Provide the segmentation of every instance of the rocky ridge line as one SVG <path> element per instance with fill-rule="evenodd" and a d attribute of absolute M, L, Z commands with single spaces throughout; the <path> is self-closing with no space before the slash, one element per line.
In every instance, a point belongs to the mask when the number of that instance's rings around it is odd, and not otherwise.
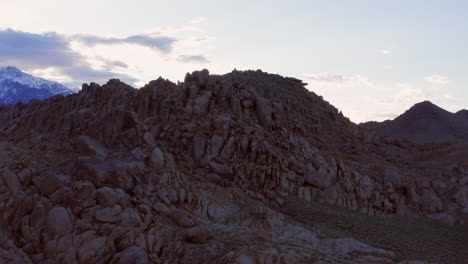
<path fill-rule="evenodd" d="M 392 260 L 396 254 L 349 240 L 320 240 L 318 231 L 306 230 L 300 223 L 292 222 L 278 210 L 289 196 L 294 195 L 306 201 L 320 201 L 374 215 L 427 216 L 454 224 L 466 221 L 468 170 L 462 163 L 440 171 L 439 179 L 419 174 L 422 169 L 409 167 L 401 162 L 425 150 L 421 146 L 386 140 L 366 132 L 341 115 L 338 110 L 305 88 L 301 81 L 256 71 L 234 72 L 223 76 L 211 75 L 205 70 L 186 75 L 184 83 L 175 84 L 161 78 L 137 90 L 117 80 L 112 80 L 102 87 L 93 83 L 83 86 L 81 93 L 0 108 L 0 134 L 4 139 L 2 178 L 5 184 L 0 189 L 0 209 L 5 225 L 1 228 L 5 242 L 0 244 L 8 249 L 12 258 L 29 263 L 96 263 L 100 262 L 123 263 L 141 259 L 142 263 L 205 263 L 209 259 L 211 263 L 295 263 L 300 260 L 336 259 L 348 263 L 368 263 L 370 257 Z M 234 241 L 250 239 L 261 242 L 242 246 Z M 348 255 L 355 250 L 365 252 L 364 257 Z M 345 243 L 346 249 L 338 247 L 336 243 Z"/>

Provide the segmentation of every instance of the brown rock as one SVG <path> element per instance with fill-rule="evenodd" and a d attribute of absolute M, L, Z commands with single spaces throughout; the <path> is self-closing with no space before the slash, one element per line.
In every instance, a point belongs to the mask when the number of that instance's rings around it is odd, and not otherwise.
<path fill-rule="evenodd" d="M 155 148 L 154 148 L 149 158 L 148 165 L 153 168 L 159 171 L 162 171 L 164 168 L 164 153 L 157 147 Z"/>
<path fill-rule="evenodd" d="M 30 168 L 24 168 L 24 169 L 20 171 L 17 175 L 19 179 L 22 184 L 28 184 L 30 182 L 32 175 L 33 172 L 32 171 Z"/>
<path fill-rule="evenodd" d="M 4 181 L 12 193 L 13 192 L 21 191 L 22 189 L 20 182 L 15 172 L 11 170 L 7 169 L 1 169 L 0 171 L 0 175 L 1 175 Z"/>
<path fill-rule="evenodd" d="M 210 93 L 207 93 L 207 92 L 195 98 L 193 108 L 193 113 L 197 116 L 204 116 L 208 113 L 210 104 L 210 97 L 211 97 Z"/>
<path fill-rule="evenodd" d="M 420 145 L 405 141 L 392 141 L 369 133 L 345 117 L 333 106 L 314 93 L 305 89 L 301 81 L 259 71 L 234 71 L 228 74 L 210 76 L 206 70 L 187 75 L 186 82 L 176 84 L 162 78 L 151 82 L 140 89 L 135 89 L 115 79 L 102 87 L 96 84 L 84 85 L 80 93 L 21 104 L 0 106 L 0 205 L 0 263 L 59 263 L 74 264 L 97 263 L 209 263 L 224 264 L 228 263 L 289 264 L 304 262 L 341 263 L 395 263 L 394 254 L 351 239 L 330 239 L 315 222 L 323 220 L 354 231 L 350 233 L 374 243 L 376 239 L 385 242 L 385 235 L 401 236 L 402 255 L 408 246 L 413 255 L 448 263 L 463 263 L 467 256 L 463 250 L 465 240 L 449 240 L 462 226 L 435 225 L 434 234 L 424 220 L 419 227 L 430 238 L 439 233 L 437 246 L 408 236 L 392 228 L 399 218 L 387 217 L 389 232 L 378 239 L 368 222 L 368 214 L 378 223 L 382 215 L 420 216 L 457 225 L 466 223 L 468 208 L 468 169 L 464 147 L 456 142 Z M 349 213 L 342 220 L 342 211 L 334 205 L 362 212 Z"/>
<path fill-rule="evenodd" d="M 384 181 L 389 182 L 396 188 L 399 188 L 401 185 L 401 180 L 400 176 L 398 172 L 395 168 L 385 168 L 383 172 L 383 175 Z"/>
<path fill-rule="evenodd" d="M 96 238 L 88 240 L 82 243 L 77 252 L 78 259 L 79 263 L 98 263 L 103 257 L 107 250 L 107 246 L 106 246 L 108 239 L 108 238 L 104 236 L 102 237 Z"/>
<path fill-rule="evenodd" d="M 143 139 L 146 144 L 151 147 L 156 145 L 156 141 L 155 141 L 153 133 L 149 132 L 148 132 L 144 134 Z"/>
<path fill-rule="evenodd" d="M 214 162 L 210 162 L 209 165 L 214 173 L 225 176 L 231 176 L 233 173 L 232 169 L 229 166 Z"/>
<path fill-rule="evenodd" d="M 332 184 L 332 177 L 325 169 L 321 168 L 318 170 L 312 169 L 306 172 L 305 177 L 305 182 L 313 186 L 321 189 L 325 189 L 329 188 Z"/>
<path fill-rule="evenodd" d="M 77 139 L 77 150 L 86 155 L 90 155 L 102 160 L 106 159 L 106 158 L 109 154 L 109 150 L 97 141 L 88 136 L 79 136 Z"/>
<path fill-rule="evenodd" d="M 115 205 L 119 202 L 121 198 L 121 194 L 114 189 L 109 187 L 102 187 L 96 191 L 96 199 L 97 203 L 104 206 L 111 207 Z"/>
<path fill-rule="evenodd" d="M 145 264 L 149 263 L 147 253 L 140 247 L 136 246 L 132 246 L 125 249 L 125 250 L 121 252 L 118 262 L 115 262 L 116 264 Z M 114 262 L 113 260 L 112 263 L 114 263 Z"/>
<path fill-rule="evenodd" d="M 62 187 L 63 187 L 64 183 L 62 181 L 58 176 L 58 175 L 51 173 L 49 173 L 42 182 L 40 186 L 40 192 L 45 195 L 49 195 L 53 194 L 56 190 Z"/>
<path fill-rule="evenodd" d="M 257 117 L 261 125 L 267 128 L 269 128 L 270 127 L 272 123 L 272 119 L 271 106 L 270 106 L 268 101 L 264 98 L 259 95 L 258 94 L 255 98 L 256 109 Z"/>
<path fill-rule="evenodd" d="M 212 238 L 212 232 L 208 227 L 202 226 L 196 226 L 185 230 L 184 235 L 185 240 L 190 243 L 201 244 L 206 243 L 208 240 Z"/>
<path fill-rule="evenodd" d="M 443 209 L 443 205 L 442 202 L 436 195 L 432 189 L 424 189 L 422 193 L 421 200 L 423 210 L 429 213 L 434 213 L 439 212 Z"/>
<path fill-rule="evenodd" d="M 60 207 L 53 207 L 49 212 L 47 216 L 47 222 L 48 226 L 51 231 L 60 235 L 62 235 L 70 233 L 73 231 L 73 223 L 69 213 L 66 208 Z"/>
<path fill-rule="evenodd" d="M 243 255 L 241 255 L 237 257 L 235 261 L 236 261 L 235 264 L 255 264 L 254 260 L 251 257 Z"/>
<path fill-rule="evenodd" d="M 121 210 L 120 206 L 117 206 L 113 208 L 104 208 L 97 211 L 95 216 L 96 220 L 100 222 L 111 223 L 116 223 L 120 221 L 120 217 L 119 215 L 122 210 Z"/>
<path fill-rule="evenodd" d="M 205 153 L 206 143 L 206 141 L 204 137 L 201 133 L 197 133 L 193 138 L 193 153 L 195 160 L 199 160 L 202 159 Z"/>
<path fill-rule="evenodd" d="M 173 209 L 169 212 L 169 216 L 176 225 L 183 227 L 191 227 L 195 224 L 194 222 L 189 216 L 186 212 L 180 209 Z"/>

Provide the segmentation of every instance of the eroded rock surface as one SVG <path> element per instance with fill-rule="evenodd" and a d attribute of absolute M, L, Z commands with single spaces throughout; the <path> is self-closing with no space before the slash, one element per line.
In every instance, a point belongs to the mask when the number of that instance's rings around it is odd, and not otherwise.
<path fill-rule="evenodd" d="M 11 263 L 271 263 L 419 263 L 415 261 L 462 263 L 468 255 L 455 246 L 453 254 L 408 254 L 387 248 L 385 243 L 367 244 L 348 234 L 319 228 L 283 211 L 291 197 L 307 202 L 319 202 L 359 212 L 361 216 L 383 217 L 404 216 L 430 218 L 462 230 L 457 243 L 464 243 L 467 235 L 463 228 L 468 220 L 468 168 L 464 144 L 418 144 L 381 138 L 358 127 L 322 98 L 307 90 L 300 80 L 254 71 L 236 71 L 219 77 L 205 70 L 186 75 L 185 82 L 176 84 L 160 78 L 137 90 L 117 80 L 110 80 L 106 85 L 86 84 L 78 94 L 0 108 L 0 263 Z"/>

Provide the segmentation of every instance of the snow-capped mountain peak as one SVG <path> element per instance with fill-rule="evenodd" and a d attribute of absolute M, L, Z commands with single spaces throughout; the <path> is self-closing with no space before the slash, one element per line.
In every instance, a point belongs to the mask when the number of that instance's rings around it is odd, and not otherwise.
<path fill-rule="evenodd" d="M 19 101 L 26 102 L 34 98 L 39 99 L 43 99 L 58 94 L 67 95 L 73 93 L 73 91 L 58 83 L 34 76 L 23 72 L 17 68 L 12 66 L 8 66 L 4 67 L 0 67 L 0 104 L 13 104 Z"/>

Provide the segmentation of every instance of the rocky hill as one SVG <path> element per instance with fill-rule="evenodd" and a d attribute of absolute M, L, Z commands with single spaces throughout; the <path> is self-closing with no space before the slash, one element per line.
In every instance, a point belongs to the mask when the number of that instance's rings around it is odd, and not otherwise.
<path fill-rule="evenodd" d="M 0 104 L 14 104 L 18 102 L 26 103 L 33 99 L 45 99 L 54 95 L 59 94 L 67 95 L 73 93 L 73 91 L 58 83 L 50 81 L 27 74 L 12 66 L 0 67 Z"/>
<path fill-rule="evenodd" d="M 43 101 L 33 100 L 27 103 L 0 107 L 0 218 L 0 259 L 8 263 L 262 263 L 463 263 L 468 257 L 466 246 L 468 242 L 468 164 L 466 160 L 466 146 L 461 144 L 418 144 L 382 138 L 352 123 L 334 107 L 306 89 L 300 80 L 256 71 L 236 71 L 219 77 L 205 70 L 186 75 L 184 83 L 176 83 L 160 78 L 139 89 L 135 89 L 115 79 L 102 86 L 93 83 L 84 85 L 79 93 L 66 96 L 58 95 Z M 416 259 L 428 262 L 410 262 Z"/>
<path fill-rule="evenodd" d="M 435 105 L 428 101 L 424 101 L 415 105 L 404 113 L 393 120 L 389 120 L 382 122 L 369 122 L 360 125 L 382 136 L 401 140 L 406 139 L 420 143 L 456 141 L 468 142 L 468 110 L 462 110 L 456 113 L 449 112 Z"/>

